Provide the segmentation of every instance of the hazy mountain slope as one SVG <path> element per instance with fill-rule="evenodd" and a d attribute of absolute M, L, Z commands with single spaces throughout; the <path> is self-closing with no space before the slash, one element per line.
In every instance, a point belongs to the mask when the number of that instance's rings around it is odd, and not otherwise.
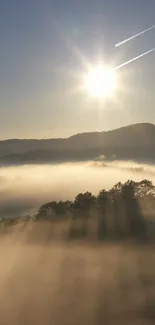
<path fill-rule="evenodd" d="M 65 139 L 49 139 L 37 140 L 33 139 L 31 140 L 17 139 L 0 141 L 0 152 L 1 162 L 17 161 L 20 162 L 44 162 L 57 160 L 82 159 L 90 159 L 104 153 L 108 158 L 115 154 L 119 159 L 146 158 L 154 159 L 155 145 L 155 125 L 147 123 L 140 123 L 105 132 L 101 132 L 83 133 L 75 135 Z"/>
<path fill-rule="evenodd" d="M 99 132 L 78 134 L 69 138 L 68 143 L 69 141 L 71 146 L 74 145 L 81 148 L 81 149 L 85 147 L 88 148 L 92 147 L 109 146 L 113 147 L 114 146 L 135 146 L 154 145 L 155 143 L 155 125 L 147 123 L 143 123 L 139 124 L 131 125 L 129 126 L 120 128 L 115 130 L 104 132 Z"/>
<path fill-rule="evenodd" d="M 62 138 L 54 139 L 40 139 L 42 140 L 34 139 L 12 139 L 0 141 L 0 152 L 24 152 L 28 151 L 41 149 L 46 150 L 57 149 L 76 149 L 80 148 L 81 149 L 89 147 L 97 147 L 101 145 L 104 146 L 112 146 L 116 145 L 120 146 L 129 145 L 146 145 L 155 144 L 155 125 L 147 123 L 140 123 L 136 124 L 110 131 L 105 132 L 101 132 L 83 133 L 72 136 L 68 138 L 60 139 Z"/>

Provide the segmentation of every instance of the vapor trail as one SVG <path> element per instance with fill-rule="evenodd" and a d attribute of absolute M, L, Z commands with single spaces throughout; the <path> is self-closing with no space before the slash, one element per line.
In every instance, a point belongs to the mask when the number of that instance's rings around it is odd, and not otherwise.
<path fill-rule="evenodd" d="M 117 70 L 131 63 L 132 62 L 133 62 L 142 57 L 154 51 L 155 49 L 155 47 L 150 50 L 141 54 L 136 57 L 133 58 L 126 62 L 121 64 L 115 68 L 113 69 L 116 70 Z"/>
<path fill-rule="evenodd" d="M 154 28 L 155 28 L 155 25 L 152 26 L 140 32 L 139 33 L 132 36 L 131 37 L 124 40 L 120 42 L 115 44 L 115 47 L 119 47 L 124 44 L 128 42 L 141 35 Z"/>

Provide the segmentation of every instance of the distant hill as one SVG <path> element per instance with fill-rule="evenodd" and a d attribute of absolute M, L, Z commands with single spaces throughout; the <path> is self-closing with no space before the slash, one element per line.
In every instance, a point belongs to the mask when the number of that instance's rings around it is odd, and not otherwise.
<path fill-rule="evenodd" d="M 85 133 L 77 134 L 68 138 L 48 139 L 43 139 L 39 140 L 35 139 L 13 139 L 0 141 L 0 164 L 15 163 L 24 163 L 47 162 L 61 161 L 94 159 L 101 155 L 105 155 L 109 159 L 130 159 L 155 161 L 155 125 L 148 123 L 140 123 L 120 128 L 115 130 L 109 131 Z"/>

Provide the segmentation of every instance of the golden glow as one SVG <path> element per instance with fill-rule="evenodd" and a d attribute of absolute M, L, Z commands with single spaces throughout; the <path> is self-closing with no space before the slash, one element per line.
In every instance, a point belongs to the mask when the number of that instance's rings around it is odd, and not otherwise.
<path fill-rule="evenodd" d="M 111 69 L 105 68 L 103 66 L 99 66 L 91 69 L 88 73 L 86 77 L 85 84 L 85 86 L 88 92 L 93 96 L 97 98 L 103 98 L 111 96 L 115 92 L 117 84 L 116 71 Z"/>

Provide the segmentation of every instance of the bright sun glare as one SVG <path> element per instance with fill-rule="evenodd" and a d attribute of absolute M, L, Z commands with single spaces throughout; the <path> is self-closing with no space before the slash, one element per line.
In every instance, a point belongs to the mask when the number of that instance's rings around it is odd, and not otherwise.
<path fill-rule="evenodd" d="M 115 91 L 117 84 L 116 76 L 116 72 L 115 71 L 111 69 L 105 68 L 103 66 L 99 66 L 91 69 L 88 73 L 86 77 L 85 84 L 87 91 L 93 96 L 99 98 L 103 98 L 107 97 L 112 96 Z"/>

